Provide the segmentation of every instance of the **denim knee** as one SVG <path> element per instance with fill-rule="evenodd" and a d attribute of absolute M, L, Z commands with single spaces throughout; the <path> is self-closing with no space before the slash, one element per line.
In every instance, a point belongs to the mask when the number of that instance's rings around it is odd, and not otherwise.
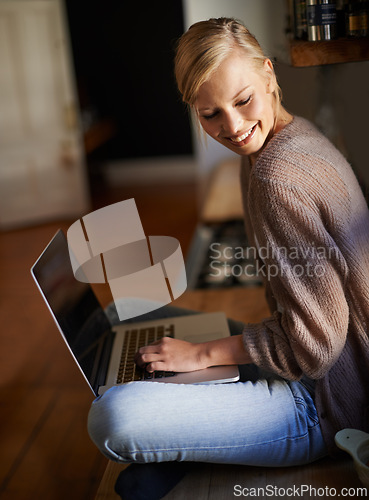
<path fill-rule="evenodd" d="M 88 430 L 90 437 L 94 443 L 105 456 L 111 460 L 122 462 L 132 462 L 131 450 L 135 449 L 134 439 L 137 432 L 136 411 L 142 411 L 142 409 L 135 409 L 132 400 L 132 391 L 135 396 L 134 399 L 137 400 L 137 389 L 133 392 L 130 386 L 135 384 L 128 384 L 118 387 L 114 387 L 98 398 L 94 401 L 90 409 L 88 417 Z"/>

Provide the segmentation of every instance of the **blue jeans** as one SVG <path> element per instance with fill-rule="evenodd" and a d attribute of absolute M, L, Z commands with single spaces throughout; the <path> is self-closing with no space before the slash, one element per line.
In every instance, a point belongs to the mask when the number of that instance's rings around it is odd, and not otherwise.
<path fill-rule="evenodd" d="M 169 461 L 183 461 L 271 466 L 288 466 L 309 463 L 326 455 L 327 451 L 322 435 L 312 393 L 314 389 L 306 383 L 287 381 L 273 374 L 264 372 L 254 365 L 244 365 L 240 367 L 241 379 L 238 383 L 207 385 L 184 385 L 149 382 L 134 382 L 112 388 L 94 401 L 90 410 L 88 422 L 90 437 L 105 456 L 114 461 L 143 463 Z M 145 315 L 137 320 L 184 315 L 192 312 L 169 306 Z M 231 334 L 242 333 L 243 324 L 229 319 Z M 108 314 L 113 323 L 119 322 L 112 308 L 108 308 Z"/>

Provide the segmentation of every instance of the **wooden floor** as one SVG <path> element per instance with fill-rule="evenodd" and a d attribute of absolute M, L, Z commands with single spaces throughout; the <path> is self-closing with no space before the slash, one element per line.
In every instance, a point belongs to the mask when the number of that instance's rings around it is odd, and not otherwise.
<path fill-rule="evenodd" d="M 99 453 L 89 439 L 86 428 L 86 418 L 92 399 L 92 394 L 85 383 L 66 349 L 30 275 L 30 268 L 44 247 L 59 227 L 66 230 L 73 221 L 49 223 L 24 229 L 0 232 L 0 314 L 1 326 L 0 373 L 0 498 L 6 500 L 93 500 L 108 461 Z M 197 221 L 196 193 L 194 184 L 176 185 L 133 186 L 108 190 L 100 183 L 94 189 L 92 210 L 123 199 L 135 198 L 144 228 L 147 235 L 169 235 L 179 239 L 184 253 L 188 247 Z M 106 303 L 109 295 L 101 286 L 95 289 L 100 299 Z"/>

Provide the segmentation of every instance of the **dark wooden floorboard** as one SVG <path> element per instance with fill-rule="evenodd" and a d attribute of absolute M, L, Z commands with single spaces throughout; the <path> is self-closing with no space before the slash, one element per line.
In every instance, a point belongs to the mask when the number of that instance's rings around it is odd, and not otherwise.
<path fill-rule="evenodd" d="M 88 412 L 93 396 L 72 360 L 30 275 L 30 267 L 59 227 L 66 230 L 73 221 L 58 221 L 32 227 L 0 232 L 0 319 L 1 323 L 0 376 L 0 498 L 6 500 L 88 500 L 93 499 L 106 466 L 107 462 L 89 439 L 86 426 Z M 195 188 L 193 184 L 177 185 L 172 183 L 165 186 L 128 186 L 124 188 L 108 189 L 103 185 L 94 188 L 93 204 L 91 210 L 129 198 L 135 198 L 146 235 L 166 235 L 178 238 L 185 253 L 191 240 L 196 222 L 197 213 Z M 94 287 L 99 298 L 105 306 L 111 297 L 108 288 L 101 286 Z"/>

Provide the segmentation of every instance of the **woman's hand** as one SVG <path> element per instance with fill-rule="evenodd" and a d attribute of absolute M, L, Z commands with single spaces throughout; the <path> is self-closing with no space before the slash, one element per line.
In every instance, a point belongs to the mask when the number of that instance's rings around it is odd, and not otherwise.
<path fill-rule="evenodd" d="M 163 337 L 162 339 L 149 345 L 139 349 L 135 356 L 135 361 L 138 366 L 143 367 L 149 372 L 159 371 L 188 372 L 198 370 L 206 367 L 201 360 L 201 344 L 195 344 L 185 341 L 168 337 Z"/>
<path fill-rule="evenodd" d="M 188 372 L 206 368 L 211 366 L 222 365 L 244 364 L 252 362 L 243 345 L 242 335 L 236 335 L 216 340 L 196 344 L 181 340 L 168 337 L 164 337 L 159 341 L 139 349 L 135 356 L 135 361 L 139 367 L 144 367 L 148 372 L 159 371 Z"/>

